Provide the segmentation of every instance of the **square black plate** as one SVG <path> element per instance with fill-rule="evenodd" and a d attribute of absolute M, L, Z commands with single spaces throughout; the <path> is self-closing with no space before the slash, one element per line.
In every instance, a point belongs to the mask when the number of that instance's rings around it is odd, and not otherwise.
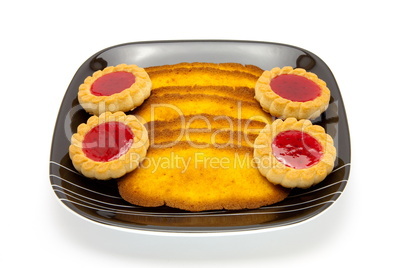
<path fill-rule="evenodd" d="M 202 234 L 240 232 L 262 230 L 272 230 L 301 223 L 318 215 L 331 206 L 338 198 L 346 186 L 350 170 L 350 140 L 346 115 L 340 92 L 333 74 L 325 63 L 318 57 L 305 49 L 283 44 L 265 42 L 214 40 L 184 40 L 182 41 L 163 41 L 141 42 L 122 44 L 105 49 L 97 53 L 84 62 L 73 78 L 67 90 L 60 109 L 55 127 L 50 158 L 50 181 L 55 193 L 61 202 L 74 213 L 96 223 L 125 230 L 142 231 L 189 234 L 202 233 Z M 89 116 L 78 103 L 77 96 L 78 87 L 86 77 L 105 67 L 122 63 L 135 64 L 143 68 L 153 66 L 179 63 L 182 62 L 207 62 L 218 63 L 231 62 L 255 65 L 265 70 L 285 66 L 300 67 L 315 73 L 326 82 L 331 91 L 330 108 L 312 123 L 322 125 L 334 139 L 337 150 L 337 157 L 333 172 L 321 183 L 307 190 L 293 190 L 287 199 L 279 203 L 253 210 L 188 212 L 166 207 L 147 208 L 131 205 L 120 198 L 115 181 L 99 181 L 87 179 L 75 171 L 68 154 L 71 135 L 76 132 L 77 126 L 87 120 Z"/>

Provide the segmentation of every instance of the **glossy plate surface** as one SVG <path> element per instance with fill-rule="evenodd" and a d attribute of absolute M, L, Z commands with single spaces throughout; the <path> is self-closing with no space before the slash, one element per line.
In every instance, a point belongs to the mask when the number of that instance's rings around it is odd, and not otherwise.
<path fill-rule="evenodd" d="M 129 43 L 108 48 L 97 53 L 84 62 L 71 81 L 61 105 L 53 136 L 50 164 L 50 181 L 55 193 L 61 202 L 74 213 L 96 223 L 125 230 L 137 231 L 160 232 L 176 234 L 211 234 L 276 229 L 301 223 L 318 215 L 330 207 L 338 198 L 346 186 L 350 169 L 350 141 L 347 120 L 341 94 L 334 77 L 327 65 L 313 53 L 297 47 L 274 43 L 246 41 L 199 40 L 201 41 L 164 41 Z M 287 199 L 279 203 L 254 210 L 228 211 L 187 212 L 166 207 L 146 208 L 131 205 L 120 198 L 115 181 L 99 181 L 87 179 L 75 171 L 68 154 L 71 135 L 76 132 L 77 126 L 87 120 L 89 116 L 78 103 L 77 96 L 78 87 L 86 77 L 96 71 L 112 65 L 117 65 L 122 63 L 133 64 L 143 67 L 180 63 L 181 62 L 207 62 L 218 63 L 231 62 L 255 65 L 265 70 L 285 66 L 300 67 L 315 73 L 326 82 L 331 91 L 330 108 L 312 123 L 322 125 L 333 138 L 338 153 L 333 172 L 321 183 L 307 190 L 293 190 Z"/>

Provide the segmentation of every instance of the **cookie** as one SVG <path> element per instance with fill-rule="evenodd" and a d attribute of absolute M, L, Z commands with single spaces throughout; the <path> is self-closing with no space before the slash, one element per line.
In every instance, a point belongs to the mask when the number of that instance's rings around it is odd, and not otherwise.
<path fill-rule="evenodd" d="M 261 106 L 265 111 L 278 118 L 285 119 L 289 117 L 293 117 L 297 119 L 308 119 L 312 120 L 316 118 L 328 108 L 330 97 L 330 91 L 323 80 L 313 73 L 300 68 L 294 69 L 288 66 L 282 68 L 276 67 L 271 70 L 264 71 L 256 83 L 255 88 L 255 97 L 259 102 Z"/>
<path fill-rule="evenodd" d="M 130 111 L 141 105 L 150 95 L 152 86 L 152 83 L 147 73 L 144 69 L 134 65 L 120 64 L 116 66 L 110 66 L 102 70 L 95 72 L 93 75 L 86 78 L 79 88 L 78 95 L 78 100 L 82 107 L 90 114 L 98 115 L 106 111 L 113 112 L 121 111 L 126 112 Z"/>
<path fill-rule="evenodd" d="M 95 115 L 90 117 L 87 122 L 79 125 L 76 133 L 72 135 L 71 144 L 69 147 L 69 154 L 73 164 L 77 171 L 81 172 L 86 177 L 102 180 L 106 180 L 120 177 L 133 170 L 136 169 L 145 156 L 149 146 L 148 132 L 135 116 L 131 115 L 127 115 L 122 112 L 110 113 L 112 112 L 105 112 L 98 117 Z"/>
<path fill-rule="evenodd" d="M 289 188 L 308 188 L 324 180 L 328 174 L 332 171 L 336 157 L 336 149 L 332 137 L 326 133 L 324 128 L 318 125 L 314 125 L 308 120 L 304 119 L 298 120 L 294 118 L 289 118 L 284 120 L 278 119 L 271 124 L 267 124 L 255 140 L 254 147 L 254 155 L 260 173 L 272 183 Z"/>
<path fill-rule="evenodd" d="M 123 199 L 133 204 L 146 207 L 167 206 L 190 211 L 251 209 L 279 202 L 288 196 L 289 190 L 279 185 L 275 185 L 260 174 L 253 161 L 253 146 L 255 138 L 265 125 L 272 122 L 272 116 L 264 112 L 254 97 L 254 86 L 262 71 L 259 67 L 227 63 L 223 64 L 201 63 L 182 63 L 174 65 L 151 67 L 146 69 L 153 83 L 152 95 L 132 113 L 142 119 L 150 134 L 150 146 L 146 158 L 137 169 L 118 180 L 118 190 Z"/>

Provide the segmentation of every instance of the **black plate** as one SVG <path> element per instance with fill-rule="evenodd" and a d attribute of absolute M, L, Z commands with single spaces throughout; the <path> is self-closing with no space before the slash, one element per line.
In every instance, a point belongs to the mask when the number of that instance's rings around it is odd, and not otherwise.
<path fill-rule="evenodd" d="M 340 92 L 333 74 L 325 63 L 315 55 L 308 51 L 297 47 L 281 44 L 264 42 L 240 41 L 202 40 L 198 41 L 162 41 L 129 43 L 108 48 L 97 53 L 84 62 L 71 81 L 63 100 L 55 127 L 51 152 L 50 167 L 50 181 L 55 193 L 63 204 L 77 214 L 92 221 L 111 227 L 118 227 L 126 230 L 177 233 L 222 233 L 258 230 L 270 230 L 293 225 L 311 219 L 330 207 L 338 198 L 346 186 L 350 170 L 350 140 L 346 115 Z M 328 110 L 313 122 L 324 127 L 333 138 L 338 152 L 334 170 L 323 182 L 308 190 L 293 190 L 287 199 L 274 205 L 251 210 L 225 211 L 187 212 L 166 207 L 152 208 L 145 208 L 132 205 L 121 199 L 118 193 L 115 180 L 109 181 L 99 181 L 86 179 L 75 171 L 68 155 L 68 148 L 71 136 L 76 130 L 78 125 L 88 119 L 89 115 L 82 109 L 77 100 L 77 89 L 84 79 L 95 71 L 111 65 L 117 65 L 121 63 L 134 64 L 143 67 L 180 63 L 181 62 L 211 62 L 215 63 L 232 62 L 255 65 L 263 69 L 287 66 L 300 67 L 315 73 L 326 82 L 331 91 L 331 100 Z"/>

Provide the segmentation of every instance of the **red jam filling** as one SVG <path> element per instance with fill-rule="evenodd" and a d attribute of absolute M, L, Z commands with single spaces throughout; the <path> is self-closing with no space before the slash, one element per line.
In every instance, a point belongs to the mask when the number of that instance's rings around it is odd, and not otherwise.
<path fill-rule="evenodd" d="M 104 75 L 100 77 L 92 84 L 91 89 L 91 93 L 96 96 L 109 96 L 120 92 L 130 87 L 135 81 L 135 76 L 131 73 L 123 71 L 117 71 L 119 72 L 114 72 Z"/>
<path fill-rule="evenodd" d="M 117 159 L 128 151 L 131 146 L 133 142 L 134 135 L 128 126 L 124 124 L 119 122 L 112 121 L 110 122 L 102 123 L 91 129 L 85 136 L 83 142 L 83 150 L 86 156 L 91 159 L 98 162 L 106 162 L 111 161 Z"/>
<path fill-rule="evenodd" d="M 272 146 L 273 153 L 277 160 L 289 167 L 296 169 L 303 169 L 311 167 L 319 162 L 323 154 L 321 145 L 315 138 L 308 134 L 304 132 L 296 130 L 288 130 L 280 133 L 275 137 L 273 141 Z"/>
<path fill-rule="evenodd" d="M 304 102 L 312 100 L 321 95 L 321 90 L 317 84 L 310 80 L 302 76 L 290 74 L 284 74 L 276 77 L 271 80 L 270 85 L 272 90 L 277 94 L 283 98 L 293 101 L 298 102 Z"/>

